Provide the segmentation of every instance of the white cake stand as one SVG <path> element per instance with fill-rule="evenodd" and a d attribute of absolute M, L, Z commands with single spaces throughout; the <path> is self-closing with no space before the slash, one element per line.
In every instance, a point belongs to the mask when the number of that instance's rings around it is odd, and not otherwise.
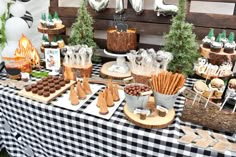
<path fill-rule="evenodd" d="M 112 56 L 117 58 L 116 61 L 106 62 L 108 63 L 103 64 L 102 68 L 101 69 L 101 74 L 104 76 L 110 77 L 118 79 L 121 79 L 126 78 L 131 76 L 131 74 L 129 66 L 125 59 L 125 56 L 126 58 L 127 54 L 114 54 L 109 52 L 104 49 L 104 53 L 109 56 Z"/>

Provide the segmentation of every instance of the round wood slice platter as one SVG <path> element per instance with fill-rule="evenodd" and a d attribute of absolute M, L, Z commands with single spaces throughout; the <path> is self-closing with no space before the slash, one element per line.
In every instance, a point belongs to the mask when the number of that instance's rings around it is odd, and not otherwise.
<path fill-rule="evenodd" d="M 161 117 L 157 115 L 158 116 L 150 117 L 146 117 L 146 119 L 145 120 L 141 120 L 140 117 L 140 115 L 136 114 L 133 113 L 128 110 L 128 107 L 126 103 L 124 106 L 124 113 L 127 119 L 136 125 L 140 127 L 145 128 L 151 129 L 152 128 L 160 128 L 158 129 L 164 128 L 171 124 L 173 121 L 175 117 L 175 110 L 173 108 L 170 110 L 168 112 L 165 117 Z M 153 101 L 150 103 L 154 103 L 154 101 L 150 100 Z"/>
<path fill-rule="evenodd" d="M 230 77 L 233 73 L 232 72 L 227 75 L 223 76 L 218 77 L 220 76 L 211 76 L 206 74 L 202 74 L 196 71 L 195 70 L 195 74 L 199 75 L 197 76 L 201 76 L 201 77 L 206 79 L 206 77 L 209 81 L 210 80 L 214 78 L 219 78 L 226 79 Z"/>
<path fill-rule="evenodd" d="M 108 62 L 104 64 L 103 65 L 100 70 L 100 76 L 104 78 L 111 78 L 118 79 L 122 79 L 126 78 L 131 77 L 131 73 L 129 70 L 128 72 L 123 74 L 123 73 L 112 72 L 107 69 L 110 68 L 114 63 L 115 65 L 116 61 L 110 61 L 112 62 Z"/>
<path fill-rule="evenodd" d="M 46 33 L 50 35 L 59 34 L 60 34 L 66 31 L 66 27 L 63 25 L 59 26 L 61 27 L 57 27 L 50 29 L 51 28 L 42 27 L 40 24 L 38 27 L 38 31 L 42 33 Z"/>
<path fill-rule="evenodd" d="M 219 65 L 226 61 L 235 61 L 236 59 L 236 51 L 233 52 L 235 53 L 226 53 L 223 51 L 223 47 L 220 52 L 216 53 L 217 52 L 213 52 L 208 48 L 204 48 L 203 45 L 200 45 L 200 52 L 203 57 L 210 59 L 210 63 L 214 64 L 215 65 Z"/>

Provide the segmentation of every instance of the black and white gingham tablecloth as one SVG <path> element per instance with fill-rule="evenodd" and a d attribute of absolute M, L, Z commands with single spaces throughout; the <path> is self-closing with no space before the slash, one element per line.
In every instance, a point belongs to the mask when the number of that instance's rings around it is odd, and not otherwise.
<path fill-rule="evenodd" d="M 158 157 L 167 156 L 227 156 L 234 156 L 231 151 L 223 154 L 207 149 L 198 148 L 192 145 L 179 144 L 178 139 L 184 134 L 180 129 L 181 125 L 191 126 L 193 128 L 201 128 L 201 127 L 190 123 L 182 122 L 180 118 L 185 99 L 182 95 L 178 97 L 174 107 L 176 111 L 176 117 L 174 121 L 168 128 L 162 129 L 144 129 L 136 126 L 127 120 L 124 115 L 123 110 L 124 103 L 121 104 L 109 121 L 83 113 L 83 110 L 96 98 L 97 94 L 92 97 L 77 111 L 72 111 L 58 107 L 41 103 L 22 97 L 17 94 L 17 90 L 0 85 L 0 115 L 1 119 L 0 132 L 0 148 L 5 147 L 10 155 L 14 157 L 34 156 L 37 157 L 52 157 L 56 156 L 63 157 L 86 156 L 132 156 L 130 157 L 138 156 L 142 157 L 149 156 L 154 156 Z M 93 70 L 93 74 L 97 75 L 99 71 L 100 65 L 94 65 Z M 188 79 L 185 86 L 191 86 L 196 79 Z M 225 134 L 228 139 L 235 142 L 235 136 L 231 134 Z M 1 74 L 1 79 L 6 79 L 5 75 Z"/>

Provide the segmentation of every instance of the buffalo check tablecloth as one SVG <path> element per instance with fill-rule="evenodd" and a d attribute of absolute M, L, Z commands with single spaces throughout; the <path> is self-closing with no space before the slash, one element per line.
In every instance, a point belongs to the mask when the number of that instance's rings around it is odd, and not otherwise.
<path fill-rule="evenodd" d="M 189 126 L 194 129 L 203 127 L 179 120 L 183 109 L 185 98 L 179 95 L 174 106 L 176 113 L 175 121 L 165 129 L 144 129 L 134 125 L 125 118 L 123 111 L 124 101 L 119 107 L 113 115 L 110 120 L 94 117 L 83 112 L 86 107 L 97 97 L 97 93 L 92 96 L 78 111 L 73 111 L 58 107 L 41 103 L 22 97 L 17 94 L 18 90 L 0 85 L 0 116 L 1 120 L 0 131 L 0 149 L 5 147 L 9 154 L 14 157 L 32 156 L 39 157 L 52 157 L 56 156 L 61 157 L 88 156 L 128 156 L 132 157 L 139 156 L 141 157 L 152 156 L 160 157 L 165 156 L 205 156 L 235 156 L 232 152 L 219 153 L 210 149 L 204 149 L 196 147 L 193 145 L 187 145 L 179 143 L 178 140 L 183 134 L 180 128 L 181 125 Z M 93 65 L 93 75 L 98 75 L 101 65 Z M 185 85 L 191 87 L 196 80 L 194 79 L 187 79 Z M 235 142 L 235 135 L 223 133 L 229 140 Z M 0 79 L 7 79 L 6 74 L 2 73 Z"/>

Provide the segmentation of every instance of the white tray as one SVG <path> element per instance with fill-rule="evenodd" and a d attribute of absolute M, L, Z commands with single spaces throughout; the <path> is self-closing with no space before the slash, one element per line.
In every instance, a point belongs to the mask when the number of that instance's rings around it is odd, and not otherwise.
<path fill-rule="evenodd" d="M 69 99 L 69 96 L 70 90 L 67 90 L 67 92 L 61 95 L 63 96 L 59 97 L 55 100 L 51 102 L 53 105 L 67 109 L 71 110 L 76 111 L 92 96 L 100 89 L 105 86 L 101 85 L 95 84 L 90 84 L 90 87 L 92 91 L 92 94 L 86 96 L 86 99 L 82 100 L 80 98 L 80 100 L 79 104 L 74 106 L 75 105 L 71 105 L 71 103 Z"/>
<path fill-rule="evenodd" d="M 124 100 L 125 96 L 124 91 L 122 90 L 118 90 L 120 98 L 120 100 L 116 102 L 114 102 L 114 106 L 112 107 L 108 107 L 109 113 L 105 115 L 102 115 L 99 113 L 99 109 L 96 104 L 97 102 L 98 97 L 89 105 L 87 107 L 84 111 L 84 112 L 89 114 L 92 115 L 103 118 L 109 120 L 116 110 L 120 105 L 123 100 Z"/>

